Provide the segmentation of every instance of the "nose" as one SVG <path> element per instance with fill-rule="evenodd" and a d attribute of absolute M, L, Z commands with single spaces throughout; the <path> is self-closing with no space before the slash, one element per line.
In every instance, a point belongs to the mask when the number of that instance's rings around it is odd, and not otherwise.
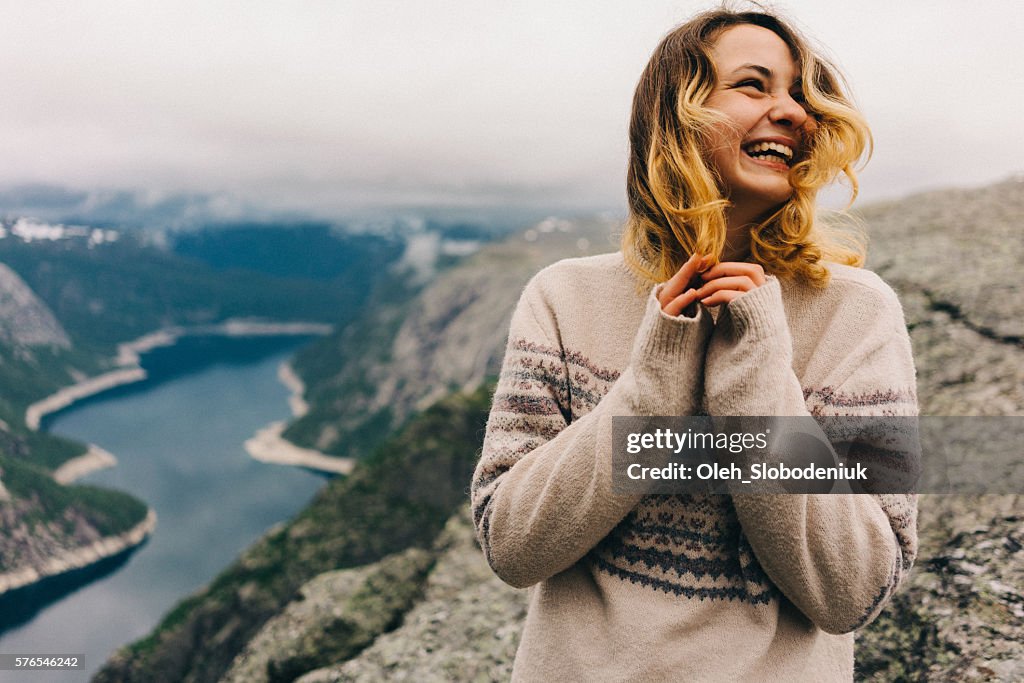
<path fill-rule="evenodd" d="M 778 95 L 775 97 L 773 106 L 769 114 L 771 120 L 775 123 L 789 127 L 795 130 L 800 128 L 808 121 L 808 114 L 803 105 L 797 101 L 788 93 Z"/>

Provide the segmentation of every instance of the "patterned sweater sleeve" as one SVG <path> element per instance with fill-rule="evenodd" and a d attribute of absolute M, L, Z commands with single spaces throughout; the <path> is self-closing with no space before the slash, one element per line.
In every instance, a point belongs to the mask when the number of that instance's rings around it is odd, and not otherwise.
<path fill-rule="evenodd" d="M 552 302 L 562 295 L 558 284 L 542 273 L 527 286 L 514 313 L 506 353 L 487 426 L 483 450 L 472 480 L 471 495 L 476 533 L 490 565 L 498 576 L 514 587 L 527 587 L 569 568 L 602 539 L 640 501 L 640 495 L 617 495 L 611 491 L 611 418 L 616 415 L 692 414 L 701 396 L 703 360 L 712 324 L 706 310 L 691 318 L 665 316 L 652 291 L 633 344 L 629 364 L 592 411 L 574 421 L 569 404 L 570 363 L 564 348 Z"/>
<path fill-rule="evenodd" d="M 710 415 L 809 416 L 807 405 L 819 392 L 834 409 L 833 415 L 917 415 L 915 376 L 908 335 L 897 298 L 880 280 L 877 287 L 850 283 L 855 295 L 845 297 L 836 312 L 837 332 L 825 337 L 815 353 L 826 355 L 829 371 L 808 397 L 792 369 L 792 343 L 782 304 L 779 283 L 775 279 L 730 303 L 709 345 L 706 372 L 706 401 Z M 877 616 L 911 566 L 917 550 L 915 496 L 889 494 L 737 495 L 733 499 L 739 521 L 762 567 L 777 586 L 810 619 L 828 633 L 846 633 L 862 627 Z"/>

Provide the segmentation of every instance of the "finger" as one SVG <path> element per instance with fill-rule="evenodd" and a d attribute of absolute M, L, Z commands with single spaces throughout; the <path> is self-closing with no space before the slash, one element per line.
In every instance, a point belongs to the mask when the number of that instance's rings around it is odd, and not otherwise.
<path fill-rule="evenodd" d="M 743 292 L 751 291 L 757 287 L 753 281 L 748 277 L 744 276 L 733 276 L 729 277 L 723 277 L 711 280 L 698 289 L 698 295 L 702 298 L 719 291 L 732 290 Z"/>
<path fill-rule="evenodd" d="M 710 307 L 717 306 L 723 304 L 727 304 L 743 295 L 745 292 L 730 290 L 722 290 L 715 293 L 702 299 L 701 298 L 701 303 Z"/>
<path fill-rule="evenodd" d="M 679 315 L 699 299 L 697 292 L 691 288 L 684 293 L 676 297 L 666 305 L 661 308 L 667 315 L 674 316 Z"/>
<path fill-rule="evenodd" d="M 709 277 L 716 277 L 739 274 L 750 276 L 752 279 L 765 277 L 763 267 L 759 264 L 747 262 L 726 262 L 724 261 L 717 264 L 712 268 L 704 272 L 703 275 Z"/>
<path fill-rule="evenodd" d="M 722 262 L 700 275 L 705 281 L 717 278 L 731 276 L 745 276 L 750 278 L 755 284 L 755 286 L 762 286 L 766 281 L 766 279 L 763 268 L 758 264 L 742 262 Z"/>
<path fill-rule="evenodd" d="M 688 278 L 685 276 L 693 267 L 698 255 L 694 253 L 673 276 L 663 284 L 663 285 L 658 291 L 658 299 L 662 309 L 685 290 L 692 275 Z"/>
<path fill-rule="evenodd" d="M 693 254 L 667 282 L 661 288 L 658 295 L 659 302 L 663 308 L 675 298 L 684 292 L 687 288 L 690 282 L 698 272 L 703 262 L 703 258 L 698 254 Z"/>

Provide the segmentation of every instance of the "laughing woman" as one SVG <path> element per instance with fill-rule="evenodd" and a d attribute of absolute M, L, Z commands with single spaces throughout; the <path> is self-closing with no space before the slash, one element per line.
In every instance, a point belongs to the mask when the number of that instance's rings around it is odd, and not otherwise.
<path fill-rule="evenodd" d="M 911 495 L 618 495 L 611 488 L 611 417 L 622 415 L 916 415 L 915 373 L 900 305 L 888 286 L 861 266 L 863 254 L 835 240 L 815 220 L 815 194 L 842 172 L 857 187 L 852 169 L 871 139 L 835 70 L 792 29 L 773 15 L 712 10 L 675 29 L 659 44 L 639 81 L 632 109 L 628 187 L 630 214 L 620 253 L 558 262 L 531 279 L 516 309 L 482 454 L 472 482 L 472 505 L 479 539 L 493 571 L 514 587 L 531 587 L 528 614 L 514 668 L 514 681 L 852 681 L 854 632 L 877 616 L 911 566 L 916 552 L 916 503 Z"/>

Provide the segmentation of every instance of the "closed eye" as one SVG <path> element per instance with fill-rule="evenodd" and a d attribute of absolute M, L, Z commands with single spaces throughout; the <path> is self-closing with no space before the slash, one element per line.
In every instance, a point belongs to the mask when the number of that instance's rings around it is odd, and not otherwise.
<path fill-rule="evenodd" d="M 756 89 L 761 92 L 765 92 L 765 87 L 763 82 L 757 79 L 747 79 L 742 81 L 737 82 L 734 86 L 735 88 L 752 87 Z"/>

